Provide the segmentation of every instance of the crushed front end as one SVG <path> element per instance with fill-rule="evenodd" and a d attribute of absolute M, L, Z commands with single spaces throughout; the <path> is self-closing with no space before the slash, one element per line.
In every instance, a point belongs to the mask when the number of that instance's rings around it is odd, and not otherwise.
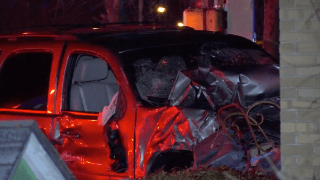
<path fill-rule="evenodd" d="M 135 136 L 135 167 L 136 177 L 142 177 L 159 169 L 168 170 L 172 168 L 196 168 L 200 166 L 213 167 L 224 165 L 235 169 L 244 171 L 253 167 L 258 168 L 267 173 L 271 172 L 270 164 L 262 166 L 262 161 L 269 157 L 278 169 L 280 165 L 280 152 L 279 148 L 280 142 L 280 95 L 279 66 L 277 62 L 264 51 L 246 41 L 242 44 L 227 42 L 194 43 L 135 50 L 123 54 L 123 58 L 130 59 L 130 63 L 125 69 L 131 78 L 132 86 L 136 89 L 136 93 L 140 100 L 137 109 Z"/>

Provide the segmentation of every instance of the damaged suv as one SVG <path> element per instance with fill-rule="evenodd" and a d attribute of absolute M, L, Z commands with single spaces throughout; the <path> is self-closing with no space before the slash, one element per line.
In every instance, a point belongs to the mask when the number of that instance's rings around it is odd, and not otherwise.
<path fill-rule="evenodd" d="M 168 171 L 173 168 L 188 168 L 202 166 L 212 167 L 223 165 L 238 169 L 244 168 L 248 158 L 261 157 L 275 150 L 280 143 L 279 90 L 279 62 L 268 54 L 259 46 L 244 38 L 232 35 L 194 30 L 186 27 L 168 27 L 152 25 L 110 25 L 95 27 L 68 27 L 4 34 L 0 36 L 0 104 L 1 120 L 34 120 L 38 122 L 39 127 L 56 148 L 77 179 L 113 179 L 138 178 L 162 169 Z"/>

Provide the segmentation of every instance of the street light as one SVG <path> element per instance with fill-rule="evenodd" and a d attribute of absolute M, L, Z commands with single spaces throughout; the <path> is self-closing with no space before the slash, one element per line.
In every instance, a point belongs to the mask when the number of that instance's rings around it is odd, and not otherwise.
<path fill-rule="evenodd" d="M 185 25 L 181 22 L 177 22 L 179 23 L 177 24 L 179 27 L 183 27 Z"/>
<path fill-rule="evenodd" d="M 157 10 L 159 13 L 164 13 L 166 10 L 166 8 L 161 6 L 159 6 Z"/>

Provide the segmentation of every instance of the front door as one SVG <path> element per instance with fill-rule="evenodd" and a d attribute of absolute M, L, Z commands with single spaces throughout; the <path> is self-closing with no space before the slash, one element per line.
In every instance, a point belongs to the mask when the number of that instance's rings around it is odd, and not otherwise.
<path fill-rule="evenodd" d="M 110 52 L 103 48 L 90 45 L 70 43 L 66 49 L 64 57 L 62 62 L 58 85 L 58 89 L 61 89 L 58 94 L 55 114 L 58 116 L 54 121 L 57 141 L 56 146 L 62 157 L 78 179 L 101 179 L 134 178 L 134 151 L 133 144 L 134 136 L 135 106 L 134 97 L 118 61 L 118 59 Z M 116 110 L 106 125 L 98 124 L 98 116 L 104 107 L 108 107 L 112 99 L 116 99 Z"/>

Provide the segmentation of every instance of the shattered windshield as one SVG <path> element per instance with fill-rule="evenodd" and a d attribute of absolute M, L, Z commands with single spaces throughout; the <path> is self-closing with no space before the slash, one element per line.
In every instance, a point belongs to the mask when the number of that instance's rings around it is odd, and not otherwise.
<path fill-rule="evenodd" d="M 140 94 L 140 95 L 144 95 L 144 99 L 147 100 L 151 98 L 166 99 L 168 96 L 172 85 L 178 72 L 182 70 L 186 70 L 187 68 L 185 62 L 181 56 L 173 55 L 168 55 L 166 56 L 160 57 L 159 62 L 154 62 L 149 58 L 143 58 L 136 61 L 133 65 L 136 71 L 135 75 L 137 88 Z"/>
<path fill-rule="evenodd" d="M 134 88 L 138 97 L 142 103 L 146 102 L 147 105 L 156 106 L 161 106 L 166 104 L 175 79 L 179 71 L 192 70 L 201 67 L 221 66 L 232 65 L 239 66 L 264 64 L 277 64 L 277 62 L 269 55 L 263 51 L 257 46 L 245 45 L 239 43 L 225 42 L 209 42 L 207 43 L 201 43 L 183 44 L 148 48 L 129 51 L 121 54 L 121 57 L 123 61 L 124 69 L 128 76 L 131 84 Z"/>

